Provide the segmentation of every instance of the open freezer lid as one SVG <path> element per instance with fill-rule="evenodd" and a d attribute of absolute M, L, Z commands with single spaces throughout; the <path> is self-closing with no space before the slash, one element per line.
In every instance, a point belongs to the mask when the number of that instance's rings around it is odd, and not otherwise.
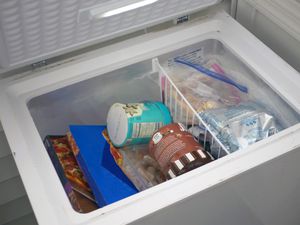
<path fill-rule="evenodd" d="M 55 56 L 96 43 L 110 39 L 172 19 L 190 13 L 195 12 L 220 2 L 220 0 L 188 0 L 184 1 L 180 0 L 3 0 L 0 4 L 0 68 L 14 68 L 40 61 Z"/>

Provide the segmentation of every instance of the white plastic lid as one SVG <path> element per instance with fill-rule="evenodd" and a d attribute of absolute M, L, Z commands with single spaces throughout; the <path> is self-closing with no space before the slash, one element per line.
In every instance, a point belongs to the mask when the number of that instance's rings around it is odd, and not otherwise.
<path fill-rule="evenodd" d="M 119 103 L 114 103 L 111 107 L 108 113 L 107 118 L 107 130 L 110 138 L 113 144 L 117 146 L 121 146 L 126 140 L 128 131 L 128 118 L 123 108 L 124 105 L 123 105 Z"/>
<path fill-rule="evenodd" d="M 43 0 L 5 0 L 0 2 L 0 67 L 5 68 L 14 68 L 39 61 L 65 53 L 93 44 L 119 36 L 184 15 L 188 13 L 196 11 L 217 3 L 221 0 L 110 0 Z"/>

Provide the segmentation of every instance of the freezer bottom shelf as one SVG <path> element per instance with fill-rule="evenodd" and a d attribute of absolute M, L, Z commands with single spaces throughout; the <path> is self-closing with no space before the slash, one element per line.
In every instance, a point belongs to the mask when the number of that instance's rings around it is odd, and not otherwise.
<path fill-rule="evenodd" d="M 33 98 L 27 104 L 32 117 L 42 139 L 49 135 L 66 135 L 70 125 L 105 125 L 108 111 L 111 105 L 117 102 L 124 103 L 134 103 L 146 101 L 161 101 L 168 107 L 174 122 L 183 124 L 208 153 L 217 159 L 239 150 L 245 150 L 248 146 L 277 133 L 299 122 L 299 116 L 273 89 L 263 82 L 259 75 L 254 72 L 233 53 L 220 40 L 208 39 L 187 47 L 147 60 L 76 83 Z"/>

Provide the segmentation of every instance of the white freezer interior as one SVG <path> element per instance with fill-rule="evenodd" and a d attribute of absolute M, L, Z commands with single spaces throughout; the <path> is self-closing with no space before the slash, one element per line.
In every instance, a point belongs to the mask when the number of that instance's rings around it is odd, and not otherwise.
<path fill-rule="evenodd" d="M 100 74 L 96 77 L 32 98 L 28 103 L 29 110 L 42 139 L 47 135 L 62 135 L 66 133 L 70 124 L 106 124 L 106 118 L 109 108 L 113 103 L 118 102 L 123 103 L 138 102 L 146 100 L 161 100 L 159 83 L 157 74 L 152 67 L 152 60 L 150 59 L 104 74 Z M 237 81 L 243 81 L 248 88 L 248 95 L 251 96 L 251 100 L 256 101 L 263 105 L 267 111 L 272 113 L 284 129 L 297 124 L 300 120 L 299 114 L 266 84 L 248 67 L 224 45 L 221 41 L 214 39 L 208 39 L 187 47 L 159 56 L 158 59 L 161 64 L 165 64 L 168 59 L 193 51 L 200 48 L 203 60 L 213 58 L 218 60 L 224 66 L 236 72 L 232 76 Z M 173 118 L 176 122 L 180 122 L 178 118 Z"/>
<path fill-rule="evenodd" d="M 160 91 L 158 74 L 152 66 L 152 60 L 150 59 L 107 73 L 101 74 L 93 78 L 71 85 L 56 90 L 31 99 L 28 103 L 29 110 L 42 139 L 47 135 L 64 135 L 68 130 L 68 126 L 72 124 L 106 124 L 106 119 L 107 113 L 111 105 L 116 102 L 127 103 L 148 100 L 160 100 Z M 287 128 L 296 124 L 300 121 L 299 115 L 274 91 L 267 85 L 250 69 L 221 42 L 215 39 L 207 39 L 193 45 L 159 56 L 158 59 L 164 65 L 168 59 L 196 50 L 194 49 L 201 49 L 203 60 L 212 58 L 217 59 L 223 66 L 228 67 L 236 73 L 233 76 L 235 80 L 242 80 L 249 87 L 248 94 L 253 101 L 257 101 L 265 107 L 267 112 L 271 112 L 275 117 L 282 128 Z M 181 122 L 182 118 L 175 117 L 174 110 L 170 109 L 175 122 Z M 226 155 L 219 152 L 220 156 Z M 169 104 L 169 108 L 174 108 Z"/>
<path fill-rule="evenodd" d="M 42 138 L 49 134 L 65 134 L 68 130 L 69 124 L 106 124 L 106 117 L 110 106 L 116 102 L 138 102 L 146 100 L 160 100 L 160 90 L 158 84 L 154 79 L 157 78 L 157 73 L 152 73 L 151 60 L 146 61 L 132 65 L 73 85 L 36 97 L 29 101 L 28 106 L 37 127 Z"/>
<path fill-rule="evenodd" d="M 81 61 L 76 61 L 40 72 L 27 77 L 1 84 L 0 102 L 2 107 L 0 111 L 1 120 L 19 170 L 38 220 L 41 224 L 110 224 L 129 223 L 155 212 L 166 213 L 162 209 L 173 205 L 178 210 L 176 204 L 186 200 L 195 199 L 199 205 L 203 205 L 194 197 L 200 196 L 199 201 L 205 193 L 225 181 L 261 164 L 271 160 L 285 153 L 292 152 L 300 143 L 299 136 L 300 130 L 298 113 L 300 109 L 300 104 L 297 93 L 299 88 L 299 78 L 296 72 L 255 38 L 224 13 L 221 13 L 205 19 L 200 22 L 152 34 L 102 49 L 99 54 Z M 169 53 L 175 54 L 178 49 L 182 50 L 188 46 L 203 46 L 208 55 L 224 55 L 225 61 L 242 70 L 245 75 L 253 78 L 253 84 L 259 89 L 265 89 L 267 83 L 270 88 L 269 93 L 276 94 L 272 101 L 266 100 L 264 103 L 280 116 L 282 111 L 285 115 L 287 129 L 267 139 L 250 146 L 247 150 L 236 152 L 169 181 L 88 214 L 77 214 L 71 207 L 41 140 L 46 134 L 64 134 L 67 130 L 69 124 L 77 124 L 104 123 L 108 107 L 116 101 L 135 101 L 160 98 L 159 87 L 156 81 L 158 74 L 152 69 L 152 59 L 157 57 L 160 62 L 169 57 Z M 256 89 L 250 93 L 257 94 Z M 285 77 L 286 72 L 289 76 Z"/>

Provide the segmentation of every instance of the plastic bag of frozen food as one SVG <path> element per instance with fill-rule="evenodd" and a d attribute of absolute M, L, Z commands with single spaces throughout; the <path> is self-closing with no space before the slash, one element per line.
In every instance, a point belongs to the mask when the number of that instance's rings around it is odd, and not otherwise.
<path fill-rule="evenodd" d="M 242 101 L 247 100 L 247 87 L 237 83 L 226 74 L 220 63 L 215 59 L 211 59 L 201 62 L 196 60 L 187 54 L 187 55 L 182 56 L 169 60 L 165 67 L 172 80 L 181 92 L 197 112 L 201 112 L 207 110 L 226 106 L 239 104 Z M 175 92 L 170 95 L 176 94 Z"/>
<path fill-rule="evenodd" d="M 205 121 L 215 135 L 227 149 L 229 152 L 233 152 L 237 150 L 242 149 L 256 142 L 266 138 L 278 132 L 282 128 L 278 122 L 275 117 L 260 105 L 254 102 L 250 102 L 245 102 L 235 106 L 230 106 L 217 109 L 214 109 L 203 112 L 200 113 L 201 118 Z M 219 149 L 216 149 L 212 144 L 211 149 L 214 156 L 217 154 Z"/>
<path fill-rule="evenodd" d="M 103 135 L 110 144 L 110 150 L 116 162 L 125 174 L 131 181 L 139 191 L 142 191 L 165 181 L 166 179 L 161 171 L 159 166 L 155 160 L 149 155 L 148 148 L 148 144 L 144 144 L 127 146 L 120 148 L 115 148 L 109 139 L 106 129 L 104 132 L 103 130 Z"/>

